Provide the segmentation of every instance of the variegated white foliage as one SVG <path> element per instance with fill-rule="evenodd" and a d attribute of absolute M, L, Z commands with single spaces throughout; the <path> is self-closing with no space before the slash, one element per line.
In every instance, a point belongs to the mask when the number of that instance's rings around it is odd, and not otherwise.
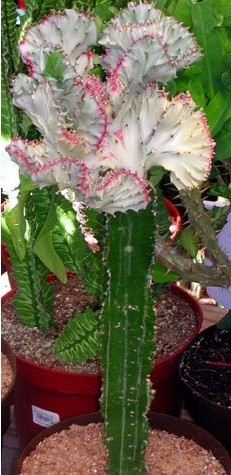
<path fill-rule="evenodd" d="M 106 137 L 105 147 L 98 153 L 102 155 L 102 163 L 111 168 L 123 168 L 137 174 L 141 178 L 147 177 L 148 170 L 157 164 L 171 172 L 171 181 L 176 185 L 178 189 L 193 188 L 205 179 L 210 170 L 214 144 L 210 136 L 204 113 L 196 105 L 189 94 L 181 94 L 169 101 L 166 93 L 151 86 L 144 91 L 136 95 L 124 104 L 116 117 L 108 126 L 108 133 Z"/>
<path fill-rule="evenodd" d="M 118 95 L 119 97 L 124 87 L 130 87 L 138 84 L 147 83 L 151 81 L 159 81 L 164 83 L 176 76 L 178 70 L 188 66 L 197 60 L 201 55 L 200 50 L 193 36 L 187 28 L 171 17 L 167 17 L 159 10 L 152 5 L 145 3 L 136 4 L 130 3 L 127 8 L 120 13 L 116 18 L 112 20 L 104 31 L 99 41 L 107 50 L 105 55 L 102 59 L 103 68 L 109 73 L 109 85 L 111 92 L 114 92 L 114 101 Z"/>
<path fill-rule="evenodd" d="M 203 112 L 197 108 L 189 94 L 182 94 L 170 101 L 166 93 L 154 84 L 121 92 L 121 103 L 114 102 L 114 91 L 111 91 L 112 75 L 103 83 L 98 77 L 89 75 L 82 78 L 65 77 L 65 83 L 62 87 L 50 78 L 43 78 L 44 51 L 61 50 L 73 70 L 80 55 L 95 38 L 94 24 L 87 17 L 74 11 L 68 10 L 62 14 L 54 14 L 45 21 L 29 30 L 20 48 L 26 60 L 33 61 L 34 77 L 28 77 L 22 74 L 17 77 L 13 86 L 14 104 L 23 109 L 44 137 L 39 141 L 30 142 L 15 138 L 6 149 L 24 173 L 30 176 L 40 187 L 55 183 L 77 210 L 77 202 L 82 201 L 99 211 L 110 213 L 132 209 L 136 211 L 145 208 L 150 199 L 149 193 L 148 172 L 154 165 L 160 165 L 170 171 L 172 182 L 180 189 L 195 187 L 206 178 L 210 170 L 213 145 Z M 130 4 L 111 24 L 104 33 L 104 41 L 110 37 L 118 46 L 108 52 L 112 56 L 125 51 L 123 74 L 126 82 L 137 85 L 136 77 L 142 85 L 143 79 L 150 80 L 154 69 L 159 81 L 171 76 L 173 71 L 187 63 L 194 53 L 195 44 L 187 30 L 168 18 L 164 19 L 163 14 L 147 4 L 134 5 Z M 158 47 L 163 39 L 170 42 L 164 48 L 173 51 L 170 62 L 171 66 L 165 67 L 165 49 Z M 136 70 L 131 60 L 137 53 L 140 59 Z M 155 39 L 151 34 L 144 37 L 144 23 L 148 29 L 154 31 Z M 80 26 L 76 41 L 72 39 L 76 26 Z"/>
<path fill-rule="evenodd" d="M 44 71 L 46 59 L 46 55 L 51 52 L 58 51 L 61 53 L 65 66 L 64 79 L 72 78 L 77 76 L 81 76 L 89 71 L 93 66 L 93 54 L 87 51 L 88 47 L 96 42 L 97 36 L 97 31 L 95 21 L 89 18 L 87 14 L 79 12 L 73 9 L 67 9 L 62 13 L 55 13 L 43 19 L 38 25 L 30 27 L 19 45 L 19 49 L 22 57 L 28 67 L 28 71 L 32 77 L 39 79 L 42 75 Z"/>

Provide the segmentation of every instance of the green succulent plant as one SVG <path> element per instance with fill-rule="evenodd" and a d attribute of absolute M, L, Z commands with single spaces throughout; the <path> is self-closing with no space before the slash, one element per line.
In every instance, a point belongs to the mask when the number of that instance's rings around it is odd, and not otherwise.
<path fill-rule="evenodd" d="M 13 104 L 27 114 L 40 133 L 38 141 L 18 137 L 12 139 L 6 150 L 23 173 L 42 190 L 55 186 L 55 209 L 58 214 L 57 193 L 65 197 L 76 214 L 85 238 L 96 258 L 90 265 L 99 269 L 98 251 L 102 253 L 100 273 L 104 291 L 99 319 L 99 341 L 103 382 L 101 408 L 105 421 L 105 438 L 109 453 L 108 473 L 119 475 L 145 473 L 143 454 L 149 430 L 146 414 L 152 397 L 149 376 L 153 364 L 155 316 L 153 304 L 159 293 L 159 286 L 153 279 L 153 267 L 156 257 L 181 276 L 207 283 L 230 284 L 230 262 L 217 245 L 215 232 L 201 201 L 199 188 L 211 171 L 214 145 L 204 112 L 194 101 L 187 91 L 170 98 L 162 85 L 176 78 L 178 72 L 201 58 L 201 52 L 194 37 L 189 30 L 173 18 L 166 16 L 151 3 L 130 4 L 111 20 L 99 36 L 95 19 L 75 9 L 67 9 L 59 13 L 53 13 L 35 25 L 27 29 L 19 44 L 20 54 L 28 69 L 28 75 L 21 73 L 15 78 L 13 85 Z M 164 242 L 159 224 L 161 195 L 157 181 L 150 179 L 160 167 L 168 171 L 188 211 L 189 218 L 200 240 L 207 249 L 213 265 L 209 268 L 181 256 Z M 79 323 L 76 318 L 59 345 L 60 352 L 65 354 L 65 345 L 74 348 L 77 344 L 72 332 Z M 92 45 L 96 45 L 105 51 L 100 57 L 100 75 L 93 74 L 95 55 Z M 41 260 L 44 244 L 43 239 L 38 252 L 38 237 L 43 238 L 42 231 L 37 230 L 35 248 Z M 85 321 L 95 329 L 94 313 L 85 312 Z M 45 231 L 50 230 L 49 218 Z"/>

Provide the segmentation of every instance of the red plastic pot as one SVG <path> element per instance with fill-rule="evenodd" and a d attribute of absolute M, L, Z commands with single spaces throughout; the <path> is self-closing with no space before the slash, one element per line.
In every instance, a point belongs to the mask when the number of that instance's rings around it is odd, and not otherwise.
<path fill-rule="evenodd" d="M 89 412 L 93 412 L 99 409 L 99 403 L 101 380 L 100 374 L 84 374 L 72 373 L 55 370 L 36 364 L 17 355 L 17 376 L 15 409 L 18 428 L 23 445 L 46 426 L 68 417 Z M 186 292 L 174 284 L 171 289 L 186 300 L 197 314 L 198 318 L 197 328 L 190 338 L 172 355 L 157 362 L 151 374 L 151 380 L 156 391 L 156 396 L 151 405 L 151 410 L 177 415 L 180 410 L 182 402 L 177 370 L 179 361 L 183 351 L 195 338 L 201 327 L 203 316 L 201 308 L 197 302 Z M 13 296 L 14 290 L 3 296 L 3 303 Z"/>
<path fill-rule="evenodd" d="M 10 408 L 14 401 L 14 390 L 16 375 L 16 360 L 15 356 L 7 342 L 2 338 L 1 339 L 1 351 L 8 359 L 11 365 L 11 367 L 13 372 L 13 376 L 12 381 L 7 393 L 3 399 L 2 397 L 1 404 L 1 436 L 3 437 L 4 434 L 8 428 L 10 424 Z"/>
<path fill-rule="evenodd" d="M 221 464 L 225 470 L 227 475 L 231 475 L 231 461 L 228 453 L 224 447 L 212 436 L 207 432 L 199 427 L 187 421 L 164 414 L 150 413 L 148 417 L 151 428 L 166 431 L 174 434 L 178 436 L 183 436 L 187 439 L 192 440 L 205 449 L 212 452 L 214 456 Z M 21 453 L 14 470 L 13 471 L 12 475 L 20 475 L 23 462 L 28 455 L 35 449 L 39 442 L 53 434 L 66 429 L 72 424 L 85 425 L 92 423 L 102 422 L 102 418 L 100 413 L 92 413 L 67 419 L 58 424 L 55 424 L 54 426 L 44 430 L 30 441 Z"/>

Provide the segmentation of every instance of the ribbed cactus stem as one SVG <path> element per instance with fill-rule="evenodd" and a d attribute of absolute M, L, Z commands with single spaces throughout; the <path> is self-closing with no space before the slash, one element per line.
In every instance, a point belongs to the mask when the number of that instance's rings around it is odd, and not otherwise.
<path fill-rule="evenodd" d="M 153 364 L 154 340 L 154 320 L 153 299 L 151 293 L 151 268 L 153 255 L 155 231 L 152 210 L 148 208 L 138 212 L 130 211 L 123 213 L 119 212 L 107 218 L 107 250 L 106 261 L 109 279 L 107 294 L 101 317 L 103 386 L 102 401 L 102 410 L 105 420 L 106 442 L 109 452 L 109 466 L 108 471 L 109 475 L 145 474 L 143 452 L 148 433 L 148 425 L 145 415 L 150 402 L 150 386 L 148 378 Z"/>

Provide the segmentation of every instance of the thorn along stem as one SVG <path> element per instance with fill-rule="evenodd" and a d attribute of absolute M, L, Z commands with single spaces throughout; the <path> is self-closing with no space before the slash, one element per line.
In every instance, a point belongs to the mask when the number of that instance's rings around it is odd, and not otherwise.
<path fill-rule="evenodd" d="M 103 379 L 102 410 L 106 424 L 106 438 L 109 455 L 109 462 L 108 475 L 146 474 L 143 458 L 143 453 L 147 439 L 149 427 L 145 415 L 151 399 L 150 383 L 148 377 L 152 369 L 154 349 L 154 318 L 153 299 L 150 286 L 151 280 L 151 270 L 154 246 L 154 218 L 150 206 L 145 210 L 138 212 L 116 213 L 115 217 L 108 217 L 107 224 L 107 260 L 109 281 L 105 304 L 101 315 L 102 343 L 102 361 Z"/>

